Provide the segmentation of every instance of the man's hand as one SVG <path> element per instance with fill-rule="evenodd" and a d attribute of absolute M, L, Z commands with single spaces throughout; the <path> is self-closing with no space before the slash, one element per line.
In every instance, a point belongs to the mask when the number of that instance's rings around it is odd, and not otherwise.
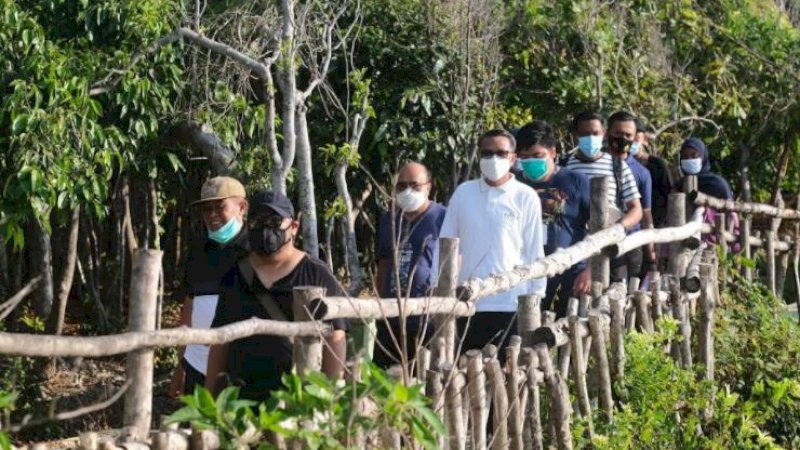
<path fill-rule="evenodd" d="M 587 265 L 587 266 L 578 276 L 575 281 L 573 289 L 573 295 L 578 296 L 591 293 L 591 289 L 592 277 L 591 266 Z"/>

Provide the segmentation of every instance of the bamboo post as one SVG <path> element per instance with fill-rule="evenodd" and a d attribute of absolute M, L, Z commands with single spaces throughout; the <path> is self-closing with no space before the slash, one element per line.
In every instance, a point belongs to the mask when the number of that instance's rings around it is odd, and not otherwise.
<path fill-rule="evenodd" d="M 589 437 L 594 436 L 591 407 L 586 380 L 586 365 L 583 352 L 583 345 L 578 328 L 578 322 L 579 318 L 576 316 L 569 317 L 570 342 L 572 350 L 572 363 L 573 375 L 578 394 L 578 402 L 581 415 L 587 420 Z"/>
<path fill-rule="evenodd" d="M 669 227 L 683 226 L 686 222 L 686 194 L 682 193 L 671 193 L 668 199 L 668 206 L 667 219 Z M 685 269 L 684 265 L 683 248 L 682 241 L 671 242 L 669 246 L 668 272 L 680 279 Z"/>
<path fill-rule="evenodd" d="M 594 344 L 592 349 L 595 361 L 598 386 L 599 388 L 599 402 L 607 423 L 612 423 L 613 419 L 613 404 L 612 389 L 609 364 L 604 336 L 602 319 L 599 313 L 595 312 L 591 312 L 588 319 L 590 331 Z"/>
<path fill-rule="evenodd" d="M 547 347 L 544 345 L 537 345 L 535 349 L 544 378 L 547 385 L 550 402 L 549 414 L 555 427 L 555 439 L 559 450 L 571 450 L 573 445 L 570 427 L 570 419 L 571 409 L 569 401 L 569 395 L 566 384 L 559 374 L 554 370 Z"/>
<path fill-rule="evenodd" d="M 468 390 L 470 398 L 470 403 L 472 417 L 470 422 L 471 426 L 471 450 L 486 450 L 486 426 L 488 418 L 488 405 L 486 389 L 486 377 L 484 373 L 483 356 L 480 350 L 472 349 L 467 351 L 466 355 L 468 359 L 467 369 L 468 385 Z"/>
<path fill-rule="evenodd" d="M 448 297 L 455 297 L 458 275 L 458 256 L 459 242 L 458 238 L 443 238 L 439 238 L 439 272 L 438 283 L 434 290 L 435 296 Z M 439 361 L 453 362 L 455 360 L 456 338 L 456 324 L 454 315 L 437 315 L 433 318 L 439 334 L 445 338 L 444 355 L 436 358 Z"/>
<path fill-rule="evenodd" d="M 518 299 L 517 332 L 522 338 L 522 343 L 523 347 L 530 347 L 531 335 L 533 331 L 541 326 L 541 311 L 540 307 L 541 301 L 539 297 L 532 295 L 520 295 Z"/>
<path fill-rule="evenodd" d="M 720 247 L 722 256 L 726 257 L 728 253 L 728 248 L 729 244 L 726 238 L 727 229 L 726 218 L 727 214 L 724 212 L 719 212 L 715 218 L 715 227 L 714 231 L 716 236 L 717 243 Z"/>
<path fill-rule="evenodd" d="M 605 228 L 607 224 L 609 213 L 609 206 L 607 194 L 608 190 L 608 178 L 604 176 L 597 176 L 590 179 L 591 198 L 590 209 L 589 232 L 594 233 Z M 610 282 L 610 261 L 608 255 L 604 252 L 590 258 L 590 262 L 592 269 L 592 280 L 601 283 L 603 287 L 607 287 Z"/>
<path fill-rule="evenodd" d="M 636 312 L 636 318 L 637 328 L 641 331 L 652 333 L 654 332 L 654 327 L 650 315 L 650 301 L 643 291 L 636 291 L 634 294 L 634 300 Z"/>
<path fill-rule="evenodd" d="M 698 327 L 699 353 L 699 358 L 704 370 L 703 375 L 706 380 L 713 381 L 715 364 L 714 359 L 714 339 L 713 335 L 715 302 L 713 290 L 714 288 L 713 284 L 717 281 L 714 275 L 713 265 L 709 264 L 702 264 L 700 268 L 701 274 L 700 319 Z"/>
<path fill-rule="evenodd" d="M 618 383 L 621 382 L 624 376 L 625 353 L 624 346 L 624 307 L 625 297 L 614 296 L 609 299 L 611 307 L 610 338 L 612 356 L 611 375 L 613 380 Z"/>
<path fill-rule="evenodd" d="M 742 256 L 748 260 L 752 259 L 750 243 L 751 230 L 752 218 L 750 214 L 742 214 L 741 229 L 740 240 L 743 254 Z M 742 272 L 745 278 L 748 282 L 752 282 L 753 277 L 752 270 L 746 263 L 742 268 Z"/>
<path fill-rule="evenodd" d="M 508 424 L 506 419 L 509 411 L 508 396 L 506 389 L 502 370 L 499 361 L 495 358 L 491 358 L 486 365 L 486 371 L 492 393 L 493 427 L 493 435 L 491 447 L 494 450 L 508 450 L 509 444 Z"/>
<path fill-rule="evenodd" d="M 520 347 L 508 346 L 506 353 L 506 370 L 507 374 L 506 385 L 506 389 L 508 396 L 509 411 L 508 416 L 508 427 L 510 450 L 523 450 L 523 417 L 521 405 L 520 386 L 521 379 L 518 367 L 518 362 Z"/>
<path fill-rule="evenodd" d="M 448 439 L 450 450 L 464 450 L 466 446 L 466 436 L 463 418 L 461 392 L 464 385 L 463 379 L 457 367 L 450 363 L 443 364 L 443 370 L 449 380 L 446 384 L 445 402 L 445 406 L 449 438 Z"/>
<path fill-rule="evenodd" d="M 320 336 L 307 336 L 303 337 L 295 337 L 293 345 L 293 360 L 297 373 L 301 376 L 305 376 L 306 373 L 321 370 L 323 349 L 322 340 Z M 293 288 L 293 318 L 295 322 L 313 320 L 312 315 L 307 306 L 312 300 L 325 296 L 325 290 L 320 287 L 302 286 Z"/>
<path fill-rule="evenodd" d="M 528 394 L 528 401 L 524 412 L 523 445 L 524 449 L 539 450 L 543 450 L 543 431 L 541 421 L 541 402 L 539 386 L 539 380 L 537 375 L 539 364 L 538 357 L 531 347 L 522 348 L 521 359 L 521 364 L 524 368 L 526 373 L 525 384 Z"/>
<path fill-rule="evenodd" d="M 775 261 L 776 257 L 775 246 L 775 241 L 776 233 L 772 230 L 766 230 L 766 248 L 767 270 L 767 287 L 772 294 L 776 294 L 776 265 Z"/>
<path fill-rule="evenodd" d="M 149 434 L 152 418 L 152 404 L 154 353 L 153 349 L 141 349 L 128 353 L 126 374 L 131 383 L 125 395 L 123 427 L 131 429 L 131 440 L 140 441 L 146 440 Z M 155 331 L 158 288 L 163 252 L 159 250 L 137 249 L 133 256 L 130 290 L 129 327 L 130 331 Z"/>
<path fill-rule="evenodd" d="M 426 392 L 431 399 L 431 407 L 441 420 L 443 419 L 444 411 L 444 389 L 442 381 L 442 376 L 440 370 L 429 370 L 426 378 L 427 378 Z M 439 436 L 438 448 L 444 448 L 445 436 Z"/>

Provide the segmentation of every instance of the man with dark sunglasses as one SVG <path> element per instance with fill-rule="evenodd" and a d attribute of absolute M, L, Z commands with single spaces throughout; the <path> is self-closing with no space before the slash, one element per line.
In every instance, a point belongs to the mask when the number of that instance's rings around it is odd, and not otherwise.
<path fill-rule="evenodd" d="M 294 209 L 290 200 L 281 193 L 262 191 L 251 197 L 247 225 L 250 238 L 250 252 L 244 257 L 222 278 L 220 299 L 212 326 L 217 327 L 245 320 L 252 317 L 275 320 L 293 320 L 292 300 L 293 288 L 299 286 L 318 286 L 326 289 L 326 295 L 335 296 L 345 295 L 339 284 L 326 264 L 302 251 L 294 246 L 300 222 L 294 218 Z M 218 393 L 224 381 L 241 386 L 240 397 L 260 401 L 265 400 L 271 391 L 281 387 L 281 375 L 292 370 L 292 343 L 288 338 L 268 335 L 257 335 L 238 340 L 229 344 L 212 346 L 209 357 L 206 387 L 214 394 Z M 323 349 L 322 371 L 332 378 L 340 377 L 345 359 L 345 320 L 333 320 L 334 331 L 326 339 Z"/>
<path fill-rule="evenodd" d="M 445 214 L 445 208 L 440 204 L 429 200 L 432 183 L 431 174 L 428 168 L 418 162 L 409 162 L 398 171 L 390 210 L 383 214 L 379 223 L 377 256 L 378 260 L 377 286 L 380 297 L 423 297 L 429 294 L 433 255 L 438 243 L 438 237 Z M 377 324 L 377 343 L 373 360 L 381 367 L 388 367 L 401 361 L 400 354 L 402 343 L 399 319 L 390 319 Z M 417 347 L 426 344 L 427 340 L 433 333 L 433 323 L 421 316 L 407 317 L 405 338 L 406 353 L 409 363 L 415 357 Z"/>
<path fill-rule="evenodd" d="M 439 237 L 459 238 L 460 267 L 459 282 L 464 282 L 471 278 L 482 278 L 507 272 L 520 265 L 527 265 L 544 256 L 542 211 L 539 197 L 536 192 L 516 179 L 510 172 L 515 159 L 515 137 L 505 130 L 492 130 L 482 135 L 478 142 L 482 178 L 461 183 L 451 197 Z M 488 343 L 497 345 L 503 355 L 510 336 L 516 333 L 515 315 L 518 296 L 532 294 L 544 297 L 547 279 L 542 278 L 523 283 L 508 291 L 476 300 L 476 315 L 458 320 L 458 330 L 463 339 L 462 351 L 482 347 Z M 438 251 L 434 261 L 434 270 L 438 270 Z"/>

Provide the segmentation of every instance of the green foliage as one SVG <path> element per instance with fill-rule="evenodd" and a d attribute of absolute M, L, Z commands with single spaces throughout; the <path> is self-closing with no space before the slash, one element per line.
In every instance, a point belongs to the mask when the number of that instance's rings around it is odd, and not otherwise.
<path fill-rule="evenodd" d="M 385 428 L 391 428 L 428 449 L 436 448 L 438 436 L 446 433 L 444 426 L 430 408 L 429 401 L 421 392 L 422 386 L 407 386 L 386 376 L 382 370 L 370 364 L 363 366 L 360 381 L 343 385 L 331 380 L 321 373 L 311 373 L 304 380 L 295 374 L 285 374 L 282 379 L 283 389 L 273 392 L 269 400 L 256 408 L 256 403 L 238 399 L 238 388 L 225 388 L 215 401 L 207 391 L 199 387 L 193 396 L 182 396 L 185 407 L 170 416 L 170 422 L 189 422 L 202 428 L 218 430 L 224 450 L 257 445 L 260 450 L 273 448 L 266 442 L 260 442 L 264 432 L 275 433 L 308 449 L 338 449 L 355 448 L 354 439 L 357 433 L 376 433 Z"/>
<path fill-rule="evenodd" d="M 17 394 L 12 392 L 5 392 L 0 389 L 0 414 L 4 415 L 10 412 L 14 408 L 14 404 L 17 398 Z M 5 431 L 0 431 L 0 450 L 12 450 L 10 439 Z"/>

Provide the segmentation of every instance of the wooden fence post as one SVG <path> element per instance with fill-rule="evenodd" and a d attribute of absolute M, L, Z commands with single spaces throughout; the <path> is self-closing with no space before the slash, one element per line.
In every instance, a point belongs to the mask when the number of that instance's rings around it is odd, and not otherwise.
<path fill-rule="evenodd" d="M 654 272 L 652 278 L 650 285 L 651 293 L 651 312 L 652 322 L 654 330 L 658 330 L 658 322 L 661 318 L 663 314 L 662 308 L 663 306 L 663 300 L 661 292 L 662 282 L 662 278 L 660 272 Z"/>
<path fill-rule="evenodd" d="M 447 363 L 442 366 L 446 379 L 450 380 L 446 383 L 445 396 L 445 412 L 447 421 L 449 449 L 454 450 L 464 450 L 466 446 L 466 437 L 465 428 L 463 420 L 462 401 L 462 390 L 464 386 L 464 382 L 458 368 L 453 364 Z"/>
<path fill-rule="evenodd" d="M 555 439 L 559 450 L 571 450 L 573 446 L 570 425 L 570 420 L 571 410 L 566 383 L 554 369 L 550 355 L 546 345 L 540 344 L 535 349 L 544 378 L 548 388 L 549 402 L 549 414 L 554 425 L 555 429 Z"/>
<path fill-rule="evenodd" d="M 604 176 L 597 176 L 590 179 L 591 198 L 590 209 L 589 232 L 594 233 L 605 228 L 608 222 L 609 208 L 609 204 L 607 195 L 608 191 L 608 178 Z M 592 269 L 592 280 L 596 282 L 601 282 L 603 287 L 608 287 L 610 282 L 610 261 L 608 256 L 604 251 L 599 254 L 590 258 L 590 262 Z"/>
<path fill-rule="evenodd" d="M 766 248 L 767 270 L 767 286 L 770 292 L 774 294 L 776 293 L 776 266 L 775 261 L 776 257 L 775 246 L 775 241 L 776 233 L 772 230 L 766 230 Z"/>
<path fill-rule="evenodd" d="M 685 194 L 686 202 L 686 207 L 685 209 L 687 217 L 690 217 L 694 210 L 695 206 L 693 202 L 689 201 L 690 194 L 698 190 L 698 178 L 694 175 L 685 175 L 683 179 L 683 193 Z"/>
<path fill-rule="evenodd" d="M 431 407 L 435 413 L 442 421 L 444 424 L 444 389 L 442 381 L 442 375 L 439 369 L 435 370 L 430 370 L 427 375 L 426 393 L 429 398 L 431 398 Z M 444 448 L 446 436 L 438 436 L 438 448 Z"/>
<path fill-rule="evenodd" d="M 471 428 L 471 449 L 476 450 L 486 450 L 486 428 L 488 417 L 488 405 L 486 387 L 486 377 L 484 373 L 483 356 L 480 350 L 472 349 L 466 352 L 468 360 L 467 368 L 468 388 L 470 399 L 470 404 L 472 417 L 470 422 Z"/>
<path fill-rule="evenodd" d="M 509 442 L 510 450 L 523 450 L 523 424 L 522 397 L 520 393 L 521 381 L 520 374 L 518 368 L 518 363 L 520 348 L 513 346 L 508 346 L 506 353 L 506 370 L 507 374 L 506 383 L 506 389 L 508 397 L 509 410 L 507 422 L 508 422 Z"/>
<path fill-rule="evenodd" d="M 308 372 L 321 370 L 323 348 L 321 336 L 306 336 L 304 337 L 295 337 L 293 347 L 293 359 L 297 373 L 302 377 Z M 325 293 L 323 288 L 319 287 L 302 286 L 293 288 L 293 315 L 294 321 L 308 321 L 313 320 L 311 313 L 306 306 L 315 299 L 324 297 Z"/>
<path fill-rule="evenodd" d="M 654 327 L 650 315 L 650 299 L 641 291 L 636 291 L 633 295 L 636 314 L 636 325 L 638 330 L 650 333 L 654 333 Z"/>
<path fill-rule="evenodd" d="M 594 432 L 591 407 L 586 380 L 586 363 L 584 359 L 583 344 L 578 327 L 580 318 L 576 316 L 569 316 L 570 345 L 572 350 L 572 365 L 574 381 L 577 389 L 579 409 L 582 416 L 587 420 L 589 437 L 593 436 Z"/>
<path fill-rule="evenodd" d="M 625 297 L 615 296 L 610 296 L 609 300 L 611 306 L 610 339 L 612 356 L 611 375 L 613 380 L 618 383 L 621 382 L 624 376 L 625 353 L 624 346 L 624 328 L 625 314 L 624 310 L 625 302 Z"/>
<path fill-rule="evenodd" d="M 131 440 L 144 441 L 149 435 L 152 417 L 152 401 L 154 358 L 154 351 L 149 348 L 130 352 L 127 359 L 127 379 L 132 381 L 125 395 L 123 426 L 129 430 Z M 133 256 L 130 290 L 129 327 L 130 331 L 155 331 L 158 288 L 163 252 L 159 250 L 137 249 Z"/>
<path fill-rule="evenodd" d="M 525 415 L 523 431 L 523 443 L 525 449 L 538 450 L 543 450 L 543 433 L 541 419 L 541 402 L 539 386 L 539 380 L 537 374 L 539 366 L 538 357 L 532 347 L 523 347 L 521 357 L 521 364 L 525 369 L 526 376 L 525 383 L 528 394 L 528 399 L 525 411 Z"/>
<path fill-rule="evenodd" d="M 729 244 L 727 240 L 726 241 L 727 229 L 726 219 L 727 213 L 725 212 L 719 212 L 715 218 L 714 234 L 716 235 L 717 242 L 721 250 L 722 257 L 727 257 Z"/>
<path fill-rule="evenodd" d="M 699 359 L 704 368 L 704 377 L 706 380 L 713 381 L 715 364 L 714 359 L 714 339 L 713 335 L 714 323 L 714 314 L 715 302 L 713 289 L 714 289 L 713 283 L 718 281 L 714 275 L 714 266 L 711 264 L 701 264 L 700 269 L 701 276 L 700 314 L 698 328 L 698 335 Z"/>
<path fill-rule="evenodd" d="M 669 227 L 677 227 L 686 224 L 686 194 L 682 193 L 671 193 L 668 199 L 668 206 L 667 219 Z M 669 244 L 668 272 L 680 279 L 683 275 L 685 267 L 682 242 L 677 241 Z"/>
<path fill-rule="evenodd" d="M 743 254 L 742 256 L 747 259 L 752 259 L 750 243 L 752 216 L 748 213 L 742 214 L 742 215 L 740 240 Z M 745 264 L 742 268 L 742 272 L 744 277 L 748 282 L 752 282 L 753 278 L 752 268 Z"/>
<path fill-rule="evenodd" d="M 442 297 L 455 297 L 456 289 L 458 278 L 458 272 L 459 238 L 439 238 L 439 272 L 438 283 L 434 290 L 434 295 Z M 445 340 L 444 355 L 434 355 L 434 360 L 437 361 L 455 362 L 456 336 L 456 318 L 452 315 L 436 315 L 433 319 L 440 336 L 443 336 Z"/>
<path fill-rule="evenodd" d="M 517 332 L 522 339 L 522 347 L 531 347 L 532 332 L 542 325 L 541 311 L 540 306 L 541 302 L 539 297 L 532 295 L 520 295 L 518 299 Z"/>
<path fill-rule="evenodd" d="M 613 419 L 613 404 L 612 389 L 609 364 L 604 336 L 602 319 L 599 313 L 592 311 L 589 315 L 588 322 L 591 336 L 593 337 L 593 343 L 592 352 L 595 359 L 596 369 L 595 373 L 598 375 L 599 397 L 600 406 L 605 416 L 607 423 L 612 423 Z"/>
<path fill-rule="evenodd" d="M 492 393 L 493 426 L 493 435 L 491 448 L 494 450 L 508 450 L 509 446 L 509 441 L 507 415 L 509 411 L 508 398 L 502 369 L 498 360 L 494 357 L 488 361 L 485 367 Z"/>

